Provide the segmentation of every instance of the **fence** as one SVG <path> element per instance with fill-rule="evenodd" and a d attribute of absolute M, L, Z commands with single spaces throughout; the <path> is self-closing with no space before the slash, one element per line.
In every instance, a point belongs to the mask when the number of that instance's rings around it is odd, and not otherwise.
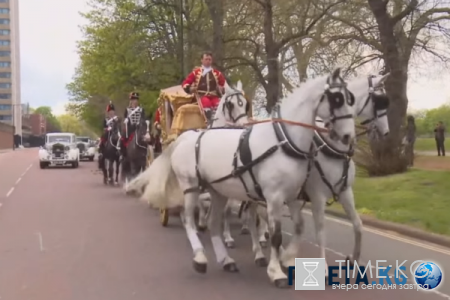
<path fill-rule="evenodd" d="M 4 123 L 0 122 L 0 150 L 9 149 L 13 148 L 14 140 L 14 126 Z"/>

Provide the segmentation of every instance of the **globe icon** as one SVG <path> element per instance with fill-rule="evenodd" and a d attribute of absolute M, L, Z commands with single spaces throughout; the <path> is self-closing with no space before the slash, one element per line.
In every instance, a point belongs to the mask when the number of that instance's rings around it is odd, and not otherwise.
<path fill-rule="evenodd" d="M 419 265 L 415 272 L 415 280 L 417 284 L 421 285 L 422 288 L 430 290 L 435 289 L 441 283 L 443 274 L 439 267 L 435 264 L 431 262 L 427 262 Z M 420 278 L 416 276 L 422 277 Z"/>

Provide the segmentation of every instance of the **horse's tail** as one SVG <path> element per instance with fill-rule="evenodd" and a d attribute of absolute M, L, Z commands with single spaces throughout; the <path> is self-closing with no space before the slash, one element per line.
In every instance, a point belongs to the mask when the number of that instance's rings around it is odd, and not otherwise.
<path fill-rule="evenodd" d="M 153 161 L 149 167 L 144 173 L 148 173 L 144 175 L 147 181 L 147 185 L 143 194 L 140 200 L 147 202 L 152 207 L 162 209 L 166 209 L 184 206 L 184 196 L 181 190 L 176 176 L 172 168 L 171 157 L 173 152 L 178 144 L 179 140 L 178 139 L 168 146 L 161 154 L 158 158 Z"/>
<path fill-rule="evenodd" d="M 149 181 L 151 173 L 151 171 L 149 171 L 149 168 L 147 168 L 131 181 L 129 182 L 127 186 L 125 186 L 125 191 L 128 192 L 134 192 L 140 195 L 142 195 L 144 191 L 144 189 Z M 150 152 L 150 156 L 154 159 L 155 155 L 152 147 L 150 146 L 149 145 L 148 150 Z"/>
<path fill-rule="evenodd" d="M 149 169 L 147 169 L 143 172 L 142 172 L 125 186 L 125 191 L 128 192 L 134 192 L 140 195 L 142 195 L 147 184 L 149 180 L 150 174 Z"/>

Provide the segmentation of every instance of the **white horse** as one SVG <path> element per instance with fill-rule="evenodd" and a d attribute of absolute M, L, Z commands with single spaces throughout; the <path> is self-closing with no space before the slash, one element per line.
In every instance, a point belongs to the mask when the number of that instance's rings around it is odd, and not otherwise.
<path fill-rule="evenodd" d="M 198 199 L 203 187 L 207 189 L 211 196 L 211 219 L 210 230 L 212 243 L 217 260 L 226 271 L 234 272 L 238 270 L 235 262 L 229 255 L 221 237 L 221 227 L 224 207 L 228 199 L 238 199 L 242 201 L 249 201 L 258 197 L 266 200 L 271 238 L 271 256 L 267 271 L 270 279 L 278 287 L 288 287 L 288 280 L 280 265 L 279 254 L 282 238 L 281 226 L 283 201 L 296 198 L 304 184 L 312 153 L 311 145 L 314 132 L 312 125 L 317 115 L 324 120 L 332 138 L 341 140 L 346 144 L 350 144 L 355 136 L 353 104 L 345 83 L 340 74 L 340 69 L 336 69 L 330 76 L 322 76 L 305 83 L 290 95 L 291 101 L 285 101 L 275 108 L 273 121 L 254 125 L 245 130 L 218 129 L 200 132 L 189 131 L 183 134 L 162 153 L 149 168 L 156 178 L 147 184 L 148 198 L 153 206 L 160 208 L 167 208 L 184 206 L 186 232 L 194 253 L 194 267 L 197 272 L 206 272 L 207 262 L 204 248 L 199 238 L 195 227 L 194 212 Z"/>
<path fill-rule="evenodd" d="M 248 115 L 249 105 L 244 95 L 242 82 L 238 81 L 235 87 L 231 87 L 225 82 L 225 92 L 220 101 L 211 124 L 208 128 L 217 128 L 229 126 L 243 127 L 244 124 L 248 123 Z M 125 187 L 125 191 L 128 193 L 133 192 L 141 196 L 141 200 L 145 201 L 149 201 L 144 192 L 146 186 L 151 179 L 152 172 L 148 168 L 131 181 Z M 206 213 L 203 207 L 202 202 L 210 197 L 208 194 L 203 194 L 200 200 L 199 219 L 200 221 L 206 219 Z M 201 223 L 199 223 L 199 230 L 202 230 L 207 227 Z M 155 176 L 159 176 L 156 173 Z"/>
<path fill-rule="evenodd" d="M 346 259 L 352 263 L 360 259 L 362 234 L 362 224 L 354 204 L 354 197 L 352 188 L 355 177 L 355 166 L 352 157 L 353 147 L 330 139 L 328 135 L 316 132 L 314 138 L 314 145 L 318 150 L 309 177 L 306 182 L 303 197 L 311 202 L 318 246 L 320 250 L 320 257 L 325 259 L 325 248 L 324 221 L 325 209 L 328 199 L 333 198 L 342 205 L 354 228 L 355 240 L 353 256 Z M 360 77 L 348 82 L 348 88 L 355 99 L 355 117 L 363 118 L 362 125 L 369 125 L 371 130 L 376 130 L 377 134 L 384 136 L 389 133 L 389 126 L 387 116 L 389 101 L 384 90 L 384 83 L 389 74 L 381 76 Z M 257 215 L 265 217 L 259 206 L 250 203 L 248 210 L 249 225 L 256 265 L 263 266 L 267 263 L 258 240 L 258 234 L 256 230 L 256 219 Z M 281 256 L 282 264 L 285 268 L 295 265 L 291 255 L 298 254 L 300 240 L 294 234 L 294 241 L 290 243 L 286 250 L 283 250 Z M 303 222 L 300 211 L 303 206 L 304 201 L 287 201 L 293 222 L 297 224 Z M 326 266 L 326 276 L 328 270 Z M 299 229 L 304 228 L 300 225 Z"/>

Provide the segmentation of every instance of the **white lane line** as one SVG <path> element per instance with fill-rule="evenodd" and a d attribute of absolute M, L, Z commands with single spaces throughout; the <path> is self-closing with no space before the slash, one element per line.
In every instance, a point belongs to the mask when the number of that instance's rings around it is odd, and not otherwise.
<path fill-rule="evenodd" d="M 17 185 L 20 181 L 21 181 L 22 177 L 19 177 L 15 184 Z"/>
<path fill-rule="evenodd" d="M 38 235 L 40 250 L 42 252 L 44 251 L 43 242 L 42 234 L 39 232 L 36 234 Z"/>
<path fill-rule="evenodd" d="M 27 168 L 22 174 L 21 177 L 23 177 L 31 168 L 33 164 L 30 164 Z"/>
<path fill-rule="evenodd" d="M 406 238 L 397 236 L 378 230 L 370 228 L 371 227 L 363 226 L 364 230 L 368 232 L 388 238 L 394 240 L 412 245 L 443 254 L 448 255 L 450 256 L 450 251 L 445 249 L 432 246 L 413 240 Z M 325 218 L 336 223 L 352 227 L 353 225 L 349 222 L 332 217 L 330 217 L 326 216 Z M 304 210 L 303 212 L 307 214 L 312 215 L 312 213 L 313 212 Z"/>
<path fill-rule="evenodd" d="M 14 191 L 14 187 L 12 187 L 8 192 L 6 195 L 6 197 L 9 197 L 12 193 Z"/>

